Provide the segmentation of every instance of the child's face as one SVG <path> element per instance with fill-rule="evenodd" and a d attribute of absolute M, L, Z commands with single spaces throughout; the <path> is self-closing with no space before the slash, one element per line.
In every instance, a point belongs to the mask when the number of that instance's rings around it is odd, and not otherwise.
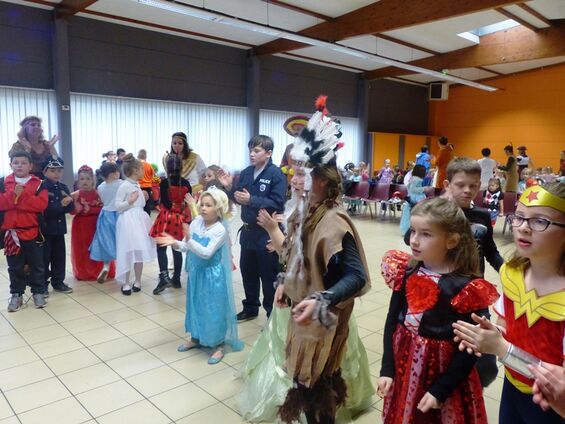
<path fill-rule="evenodd" d="M 531 230 L 530 225 L 532 221 L 524 222 L 518 227 L 514 227 L 513 235 L 516 248 L 519 255 L 530 259 L 541 258 L 547 258 L 548 255 L 556 255 L 556 258 L 560 258 L 565 248 L 565 229 L 556 225 L 550 225 L 542 232 Z M 558 223 L 565 224 L 565 214 L 555 209 L 545 206 L 540 206 L 528 207 L 519 202 L 517 208 L 515 215 L 519 217 L 528 218 L 538 218 L 547 220 Z"/>
<path fill-rule="evenodd" d="M 15 176 L 19 178 L 24 178 L 29 176 L 33 166 L 29 160 L 25 157 L 14 157 L 11 162 L 10 166 Z"/>
<path fill-rule="evenodd" d="M 93 189 L 93 180 L 90 174 L 82 173 L 81 172 L 78 176 L 78 188 L 82 190 L 89 191 Z"/>
<path fill-rule="evenodd" d="M 63 168 L 46 168 L 43 173 L 45 177 L 49 180 L 53 182 L 60 182 L 63 172 Z"/>
<path fill-rule="evenodd" d="M 475 198 L 480 188 L 480 175 L 474 175 L 463 172 L 456 172 L 450 181 L 445 180 L 444 185 L 446 191 L 457 204 L 461 208 L 469 208 L 473 199 Z"/>
<path fill-rule="evenodd" d="M 498 182 L 494 181 L 489 183 L 488 188 L 491 192 L 495 192 L 499 190 L 500 188 Z"/>
<path fill-rule="evenodd" d="M 208 169 L 204 174 L 203 179 L 205 183 L 207 183 L 215 179 L 216 177 L 215 173 L 212 170 Z"/>
<path fill-rule="evenodd" d="M 273 152 L 265 150 L 262 146 L 256 146 L 249 149 L 250 160 L 251 164 L 256 168 L 260 168 L 264 166 L 268 161 Z"/>
<path fill-rule="evenodd" d="M 215 203 L 212 197 L 207 195 L 200 198 L 200 214 L 205 222 L 205 223 L 210 224 L 216 222 L 218 218 L 217 212 L 215 207 Z"/>
<path fill-rule="evenodd" d="M 410 246 L 412 250 L 412 254 L 416 260 L 423 261 L 427 268 L 442 268 L 445 264 L 447 254 L 449 250 L 457 246 L 459 239 L 457 235 L 447 233 L 440 228 L 439 225 L 432 223 L 428 217 L 424 216 L 413 215 L 410 220 L 411 225 L 410 230 Z"/>
<path fill-rule="evenodd" d="M 306 175 L 304 171 L 301 167 L 295 166 L 293 166 L 294 174 L 291 180 L 291 186 L 293 191 L 297 193 L 297 195 L 301 195 L 302 194 L 304 190 L 305 176 Z"/>

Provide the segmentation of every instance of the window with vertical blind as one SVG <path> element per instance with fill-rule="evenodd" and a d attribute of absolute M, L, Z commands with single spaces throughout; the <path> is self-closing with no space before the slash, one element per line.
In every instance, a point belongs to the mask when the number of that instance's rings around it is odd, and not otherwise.
<path fill-rule="evenodd" d="M 20 129 L 19 123 L 27 116 L 34 115 L 41 118 L 44 131 L 44 136 L 48 139 L 57 132 L 58 124 L 57 119 L 55 95 L 54 91 L 50 90 L 27 89 L 10 87 L 0 87 L 0 176 L 5 176 L 11 173 L 9 158 L 8 153 L 13 143 L 17 142 L 17 134 Z"/>
<path fill-rule="evenodd" d="M 312 112 L 306 113 L 300 113 L 284 112 L 268 110 L 260 110 L 260 117 L 259 132 L 272 137 L 275 145 L 272 157 L 275 164 L 279 164 L 287 145 L 293 142 L 294 137 L 287 134 L 283 127 L 284 122 L 290 117 L 294 115 L 300 115 L 311 116 Z M 343 135 L 342 140 L 345 145 L 338 153 L 338 165 L 342 166 L 349 162 L 354 162 L 356 165 L 361 159 L 362 146 L 363 140 L 359 139 L 358 119 L 354 118 L 339 118 L 341 122 Z"/>
<path fill-rule="evenodd" d="M 142 148 L 147 150 L 148 161 L 159 165 L 159 171 L 163 171 L 161 160 L 164 152 L 170 150 L 171 134 L 180 131 L 187 133 L 190 148 L 200 155 L 207 165 L 215 164 L 227 167 L 232 170 L 238 170 L 247 164 L 247 155 L 246 108 L 244 108 L 113 97 L 84 94 L 71 94 L 72 127 L 74 148 L 73 153 L 74 166 L 78 169 L 83 163 L 93 167 L 98 167 L 103 159 L 102 154 L 107 151 L 122 148 L 137 155 L 138 150 Z"/>

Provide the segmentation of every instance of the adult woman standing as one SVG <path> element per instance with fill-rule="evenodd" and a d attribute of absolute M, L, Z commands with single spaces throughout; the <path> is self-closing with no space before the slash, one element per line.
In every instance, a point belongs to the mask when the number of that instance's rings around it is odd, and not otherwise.
<path fill-rule="evenodd" d="M 32 173 L 43 180 L 43 165 L 49 157 L 58 158 L 58 153 L 54 146 L 57 142 L 59 138 L 55 134 L 48 142 L 43 135 L 42 120 L 36 116 L 26 116 L 20 123 L 21 130 L 18 133 L 18 141 L 13 144 L 9 152 L 10 157 L 15 153 L 19 151 L 26 151 L 31 154 L 33 166 Z"/>
<path fill-rule="evenodd" d="M 513 149 L 513 145 L 508 145 L 504 147 L 504 151 L 507 156 L 507 162 L 505 166 L 499 165 L 498 169 L 505 171 L 507 175 L 507 178 L 505 190 L 507 192 L 517 192 L 518 188 L 518 169 L 516 157 L 514 156 Z"/>
<path fill-rule="evenodd" d="M 447 178 L 446 173 L 447 166 L 453 158 L 453 149 L 448 146 L 448 137 L 440 137 L 438 141 L 439 149 L 437 157 L 435 161 L 435 165 L 437 166 L 437 174 L 435 186 L 437 188 L 443 188 L 444 182 Z"/>
<path fill-rule="evenodd" d="M 182 164 L 181 171 L 181 177 L 187 179 L 191 185 L 193 192 L 197 192 L 203 187 L 200 187 L 200 177 L 206 169 L 206 166 L 202 158 L 191 149 L 189 148 L 186 134 L 182 132 L 175 132 L 172 136 L 170 152 L 167 152 L 163 157 L 163 165 L 165 170 L 169 155 L 175 154 L 181 157 Z"/>

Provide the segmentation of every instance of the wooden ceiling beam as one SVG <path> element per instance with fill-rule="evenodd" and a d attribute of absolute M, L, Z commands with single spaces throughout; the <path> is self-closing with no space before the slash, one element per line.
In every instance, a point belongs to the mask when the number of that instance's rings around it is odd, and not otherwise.
<path fill-rule="evenodd" d="M 495 8 L 496 11 L 510 19 L 511 19 L 517 22 L 523 26 L 535 32 L 536 32 L 540 29 L 539 28 L 525 20 L 508 11 L 501 7 L 497 7 L 499 8 Z"/>
<path fill-rule="evenodd" d="M 444 69 L 457 69 L 492 65 L 547 58 L 565 55 L 565 19 L 561 20 L 554 20 L 552 28 L 546 28 L 533 32 L 521 26 L 515 27 L 480 37 L 480 44 L 439 55 L 410 62 L 410 64 L 433 70 L 440 71 Z M 411 74 L 413 72 L 393 67 L 387 67 L 365 72 L 366 79 L 374 79 Z"/>
<path fill-rule="evenodd" d="M 517 5 L 530 14 L 546 24 L 546 25 L 551 26 L 552 24 L 550 20 L 540 13 L 526 4 L 525 3 L 521 3 Z"/>
<path fill-rule="evenodd" d="M 468 14 L 510 5 L 522 2 L 524 0 L 435 0 L 431 2 L 427 0 L 381 0 L 341 16 L 329 22 L 325 22 L 303 30 L 298 34 L 326 41 L 333 42 L 368 34 L 378 34 L 384 32 Z M 255 48 L 255 54 L 260 55 L 272 54 L 307 47 L 303 43 L 282 39 L 278 39 Z"/>
<path fill-rule="evenodd" d="M 335 18 L 315 12 L 304 8 L 289 4 L 279 0 L 261 0 L 264 2 L 272 4 L 286 9 L 291 10 L 307 15 L 326 21 L 333 21 Z"/>
<path fill-rule="evenodd" d="M 384 34 L 379 34 L 375 37 L 385 40 L 408 47 L 414 49 L 431 54 L 436 55 L 440 54 L 441 53 L 424 47 L 423 47 L 392 37 L 388 36 Z"/>
<path fill-rule="evenodd" d="M 98 0 L 62 0 L 60 3 L 55 5 L 55 12 L 57 18 L 68 18 L 78 13 L 82 12 Z"/>

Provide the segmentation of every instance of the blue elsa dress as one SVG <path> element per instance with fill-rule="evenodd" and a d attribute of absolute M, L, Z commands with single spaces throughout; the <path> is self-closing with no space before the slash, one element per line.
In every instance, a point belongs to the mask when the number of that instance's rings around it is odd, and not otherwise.
<path fill-rule="evenodd" d="M 187 242 L 179 242 L 180 251 L 188 251 L 186 266 L 188 274 L 186 306 L 185 329 L 193 339 L 197 339 L 202 346 L 213 347 L 223 344 L 235 351 L 243 349 L 243 343 L 238 338 L 235 308 L 232 285 L 232 273 L 228 231 L 220 221 L 206 228 L 202 217 L 196 217 L 190 225 L 191 239 Z"/>

